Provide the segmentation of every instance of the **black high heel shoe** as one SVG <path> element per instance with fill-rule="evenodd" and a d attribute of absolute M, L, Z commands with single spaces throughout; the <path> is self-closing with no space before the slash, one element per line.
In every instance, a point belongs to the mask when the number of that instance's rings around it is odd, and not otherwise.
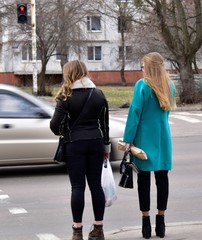
<path fill-rule="evenodd" d="M 142 234 L 143 238 L 148 239 L 150 239 L 151 235 L 151 228 L 150 217 L 148 216 L 143 216 L 142 219 Z"/>
<path fill-rule="evenodd" d="M 165 228 L 164 215 L 156 215 L 156 226 L 155 230 L 156 232 L 156 236 L 161 237 L 159 238 L 164 238 L 165 236 Z"/>

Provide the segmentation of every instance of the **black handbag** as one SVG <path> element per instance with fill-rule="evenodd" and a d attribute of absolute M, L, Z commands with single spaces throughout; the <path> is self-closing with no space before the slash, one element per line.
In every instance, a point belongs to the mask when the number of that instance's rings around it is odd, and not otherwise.
<path fill-rule="evenodd" d="M 65 148 L 64 137 L 67 126 L 67 120 L 68 116 L 66 114 L 61 122 L 59 130 L 60 135 L 58 145 L 53 159 L 55 159 L 53 160 L 59 163 L 64 163 L 65 161 L 65 156 L 64 158 L 65 154 Z"/>
<path fill-rule="evenodd" d="M 59 141 L 56 151 L 54 158 L 54 160 L 60 163 L 64 163 L 65 161 L 64 157 L 65 153 L 64 155 L 65 148 L 64 137 L 60 136 L 59 139 Z"/>
<path fill-rule="evenodd" d="M 68 122 L 68 120 L 69 116 L 67 115 L 66 114 L 61 122 L 59 130 L 60 135 L 58 144 L 53 160 L 59 163 L 63 163 L 67 162 L 65 160 L 65 137 L 66 129 L 70 130 L 68 131 L 72 130 L 80 118 L 83 112 L 84 112 L 84 108 L 86 107 L 87 103 L 89 100 L 92 94 L 93 90 L 93 88 L 92 88 L 84 105 L 79 115 L 71 127 L 70 129 L 67 122 Z"/>
<path fill-rule="evenodd" d="M 128 150 L 124 152 L 124 155 L 122 161 L 120 165 L 120 170 L 121 178 L 119 182 L 119 186 L 125 188 L 133 188 L 133 172 L 134 170 L 137 174 L 139 171 L 139 170 L 135 164 L 129 161 L 128 163 L 127 158 L 128 154 L 129 156 L 130 150 L 129 148 Z"/>

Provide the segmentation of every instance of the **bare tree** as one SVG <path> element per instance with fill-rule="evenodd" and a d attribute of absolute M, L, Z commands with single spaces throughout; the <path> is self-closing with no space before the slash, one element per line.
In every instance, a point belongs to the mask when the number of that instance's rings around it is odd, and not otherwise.
<path fill-rule="evenodd" d="M 193 67 L 193 63 L 197 52 L 200 48 L 202 44 L 202 7 L 201 0 L 193 0 L 195 1 L 184 0 L 180 1 L 176 0 L 156 0 L 152 1 L 150 0 L 146 0 L 143 2 L 148 4 L 145 10 L 151 14 L 155 15 L 159 25 L 156 25 L 160 31 L 157 30 L 161 35 L 164 42 L 170 52 L 170 57 L 176 64 L 179 70 L 182 87 L 182 91 L 180 94 L 180 98 L 182 102 L 187 103 L 192 103 L 197 102 L 201 100 L 201 89 L 196 88 L 195 85 Z"/>
<path fill-rule="evenodd" d="M 118 9 L 117 13 L 118 15 L 118 29 L 121 35 L 121 48 L 122 52 L 120 56 L 121 58 L 121 66 L 120 73 L 123 86 L 125 86 L 127 85 L 125 75 L 125 61 L 126 55 L 125 57 L 126 39 L 126 35 L 125 37 L 126 32 L 131 31 L 131 21 L 132 17 L 130 11 L 130 9 L 127 2 L 126 3 L 122 3 L 117 1 L 114 3 L 117 5 Z"/>
<path fill-rule="evenodd" d="M 61 65 L 62 67 L 67 60 L 68 44 L 72 46 L 76 45 L 78 41 L 78 34 L 81 30 L 78 24 L 84 16 L 85 14 L 84 2 L 86 5 L 87 1 L 81 0 L 55 0 L 49 1 L 45 0 L 37 4 L 37 46 L 40 51 L 41 55 L 41 70 L 38 77 L 39 87 L 39 95 L 46 95 L 46 86 L 45 82 L 46 78 L 46 67 L 48 62 L 50 58 L 54 54 L 56 49 L 60 51 L 56 52 L 61 56 Z"/>
<path fill-rule="evenodd" d="M 120 74 L 123 87 L 127 85 L 127 80 L 125 76 L 125 72 L 126 64 L 131 61 L 128 61 L 128 59 L 126 63 L 126 58 L 132 59 L 134 52 L 132 47 L 129 48 L 127 45 L 132 42 L 131 40 L 131 36 L 133 36 L 133 32 L 135 27 L 134 24 L 136 23 L 132 20 L 136 17 L 136 14 L 138 14 L 138 6 L 136 0 L 134 5 L 131 1 L 125 1 L 113 0 L 111 1 L 97 0 L 101 6 L 100 8 L 96 10 L 102 14 L 108 16 L 117 26 L 118 32 L 120 33 L 120 37 L 117 42 L 119 43 L 119 50 L 120 70 Z"/>

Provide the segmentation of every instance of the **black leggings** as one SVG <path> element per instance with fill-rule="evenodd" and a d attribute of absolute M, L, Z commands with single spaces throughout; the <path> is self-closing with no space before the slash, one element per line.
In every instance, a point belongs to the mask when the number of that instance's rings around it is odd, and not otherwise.
<path fill-rule="evenodd" d="M 105 199 L 103 190 L 101 184 L 101 176 L 102 168 L 104 153 L 104 147 L 102 139 L 95 139 L 93 140 L 84 140 L 76 141 L 71 143 L 67 143 L 66 150 L 66 156 L 67 168 L 72 188 L 71 201 L 71 206 L 73 218 L 73 222 L 82 222 L 82 218 L 85 204 L 85 196 L 86 178 L 91 192 L 92 203 L 95 221 L 102 221 L 103 219 L 105 207 Z"/>
<path fill-rule="evenodd" d="M 167 209 L 167 205 L 169 192 L 169 188 L 168 171 L 164 170 L 159 170 L 161 171 L 154 171 L 155 178 L 156 182 L 157 192 L 157 209 L 162 211 Z M 137 178 L 139 200 L 140 210 L 145 212 L 150 210 L 150 194 L 151 176 L 151 172 L 144 171 L 140 171 Z"/>

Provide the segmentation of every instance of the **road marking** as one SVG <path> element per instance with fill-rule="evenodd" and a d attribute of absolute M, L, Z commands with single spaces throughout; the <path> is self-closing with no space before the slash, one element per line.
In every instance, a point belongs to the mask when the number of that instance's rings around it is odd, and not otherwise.
<path fill-rule="evenodd" d="M 200 116 L 201 118 L 202 114 L 201 113 L 197 113 L 183 112 L 177 112 L 174 114 L 185 115 L 189 115 L 196 116 Z"/>
<path fill-rule="evenodd" d="M 12 208 L 8 210 L 10 211 L 9 212 L 12 214 L 23 214 L 28 212 L 23 208 Z"/>
<path fill-rule="evenodd" d="M 111 116 L 110 119 L 123 122 L 125 123 L 127 119 L 123 117 L 121 117 Z"/>
<path fill-rule="evenodd" d="M 9 196 L 5 194 L 4 195 L 0 195 L 0 200 L 4 200 L 9 198 Z"/>
<path fill-rule="evenodd" d="M 170 116 L 170 117 L 177 118 L 178 119 L 192 123 L 198 123 L 202 122 L 202 121 L 201 121 L 197 119 L 186 116 L 179 115 L 173 114 L 171 115 Z"/>
<path fill-rule="evenodd" d="M 47 233 L 43 233 L 45 234 L 39 233 L 41 234 L 36 234 L 37 237 L 41 240 L 61 240 L 61 239 L 57 237 L 53 234 Z"/>
<path fill-rule="evenodd" d="M 191 123 L 201 123 L 202 121 L 202 120 L 200 120 L 196 118 L 193 117 L 201 117 L 202 115 L 202 114 L 195 113 L 183 112 L 176 112 L 175 114 L 171 113 L 169 116 L 169 118 L 173 118 L 183 120 L 181 121 L 185 121 Z M 126 114 L 126 118 L 122 117 L 114 116 L 110 116 L 111 121 L 113 122 L 113 120 L 119 121 L 121 123 L 126 124 L 127 116 Z M 169 121 L 169 124 L 176 124 L 172 121 Z"/>

